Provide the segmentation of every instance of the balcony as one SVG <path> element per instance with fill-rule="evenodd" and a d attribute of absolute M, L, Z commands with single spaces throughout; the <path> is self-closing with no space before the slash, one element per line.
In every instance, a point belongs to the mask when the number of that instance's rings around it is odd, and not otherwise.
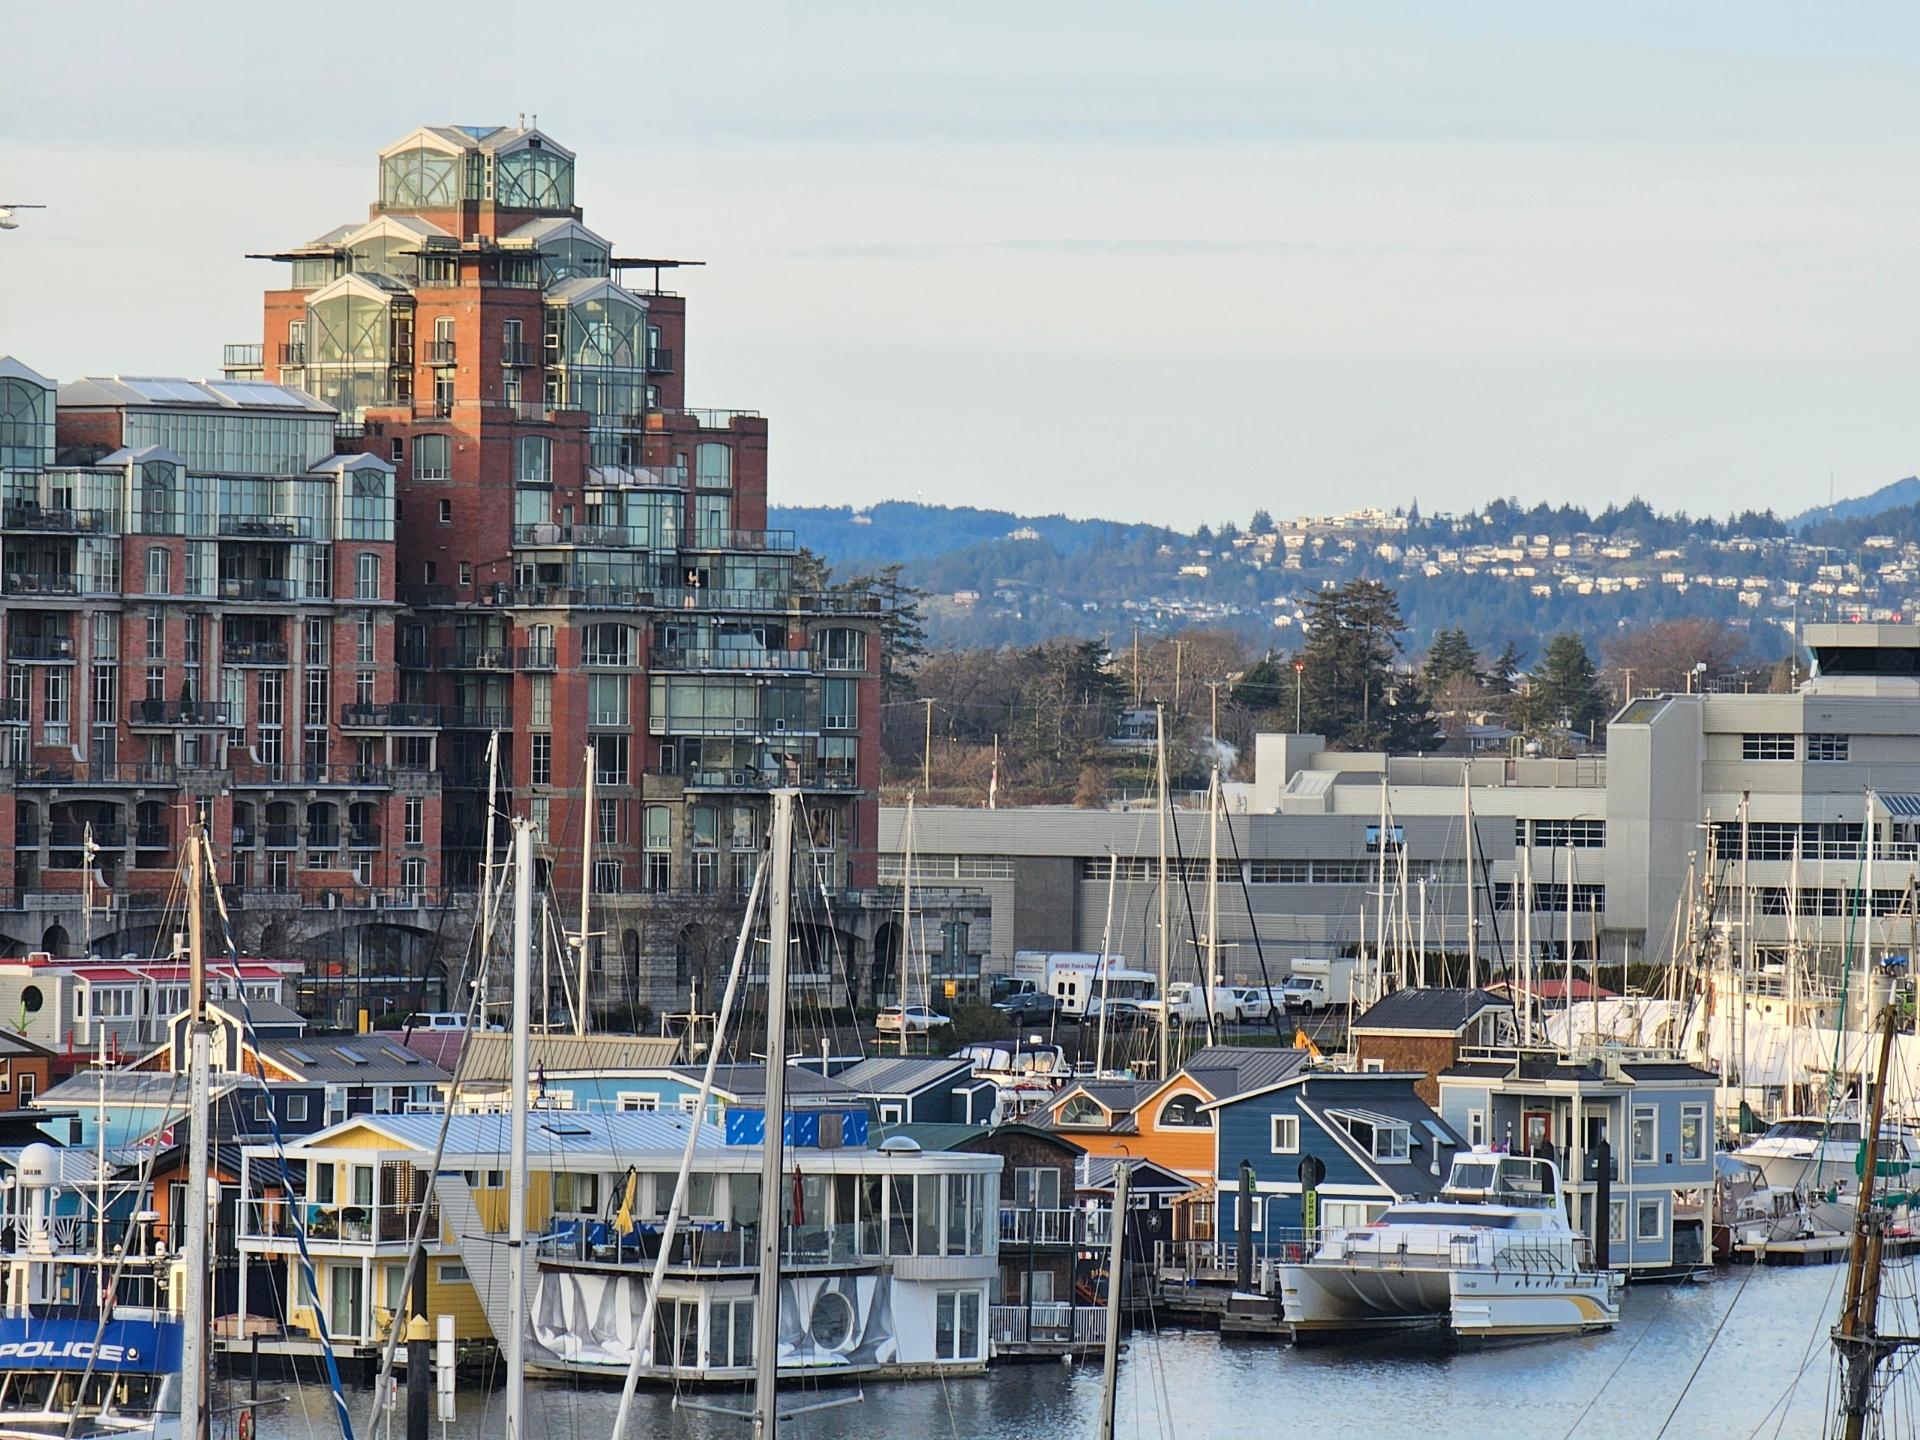
<path fill-rule="evenodd" d="M 773 650 L 745 648 L 662 647 L 649 653 L 650 668 L 668 671 L 697 671 L 701 670 L 806 672 L 816 668 L 817 661 L 813 651 L 803 649 Z"/>
<path fill-rule="evenodd" d="M 86 535 L 118 533 L 119 528 L 118 515 L 107 509 L 77 509 L 58 507 L 44 507 L 32 501 L 10 501 L 0 508 L 0 530 L 35 533 Z"/>
<path fill-rule="evenodd" d="M 1068 1351 L 1104 1346 L 1107 1332 L 1107 1316 L 1104 1306 L 1084 1306 L 1059 1301 L 1024 1305 L 994 1305 L 990 1307 L 990 1333 L 995 1346 L 1002 1351 Z"/>
<path fill-rule="evenodd" d="M 413 418 L 441 420 L 452 418 L 454 411 L 454 400 L 450 398 L 443 398 L 418 400 L 413 405 Z"/>
<path fill-rule="evenodd" d="M 23 725 L 29 723 L 29 702 L 24 699 L 0 699 L 0 724 L 14 724 Z"/>
<path fill-rule="evenodd" d="M 123 848 L 127 838 L 127 830 L 123 824 L 114 823 L 56 822 L 48 826 L 49 848 L 54 849 L 77 849 L 85 846 L 90 828 L 92 844 L 98 849 Z"/>
<path fill-rule="evenodd" d="M 88 583 L 88 578 L 74 572 L 31 572 L 7 571 L 0 583 L 0 593 L 21 596 L 46 596 L 69 597 L 87 593 L 107 593 Z"/>
<path fill-rule="evenodd" d="M 163 824 L 157 825 L 138 825 L 135 831 L 135 846 L 139 849 L 171 849 L 173 845 L 173 836 L 171 828 Z"/>
<path fill-rule="evenodd" d="M 266 601 L 270 602 L 291 601 L 300 598 L 295 583 L 287 579 L 274 577 L 249 577 L 245 578 L 224 578 L 219 581 L 219 594 L 222 599 L 244 601 Z"/>
<path fill-rule="evenodd" d="M 746 530 L 697 526 L 682 542 L 682 549 L 701 551 L 742 551 L 758 553 L 792 553 L 797 549 L 795 533 L 790 530 Z"/>
<path fill-rule="evenodd" d="M 656 408 L 628 418 L 633 427 L 654 430 L 681 428 L 671 422 L 680 421 L 694 428 L 713 430 L 730 430 L 737 420 L 762 418 L 761 412 L 754 410 L 705 409 L 697 408 Z"/>
<path fill-rule="evenodd" d="M 655 778 L 679 779 L 688 790 L 729 791 L 759 793 L 786 786 L 829 792 L 848 792 L 859 788 L 856 774 L 846 770 L 804 765 L 783 768 L 707 769 L 669 770 L 651 767 L 645 774 Z"/>
<path fill-rule="evenodd" d="M 559 546 L 564 545 L 598 548 L 645 548 L 636 531 L 628 527 L 581 524 L 564 525 L 549 523 L 517 524 L 513 530 L 513 544 L 520 545 Z"/>
<path fill-rule="evenodd" d="M 337 824 L 311 824 L 306 827 L 305 840 L 309 849 L 322 850 L 338 848 L 341 842 L 341 830 Z"/>
<path fill-rule="evenodd" d="M 242 370 L 258 371 L 263 367 L 265 347 L 260 343 L 229 343 L 223 346 L 222 359 L 222 369 L 227 371 Z"/>
<path fill-rule="evenodd" d="M 298 848 L 301 837 L 301 826 L 294 824 L 266 824 L 260 828 L 266 847 L 270 849 L 291 849 Z"/>
<path fill-rule="evenodd" d="M 356 788 L 388 788 L 393 784 L 395 772 L 388 767 L 374 764 L 268 763 L 238 760 L 231 771 L 234 784 L 243 787 L 305 787 L 342 786 Z"/>
<path fill-rule="evenodd" d="M 71 661 L 74 657 L 72 640 L 70 636 L 19 634 L 10 630 L 7 643 L 7 657 L 12 660 L 33 661 Z"/>
<path fill-rule="evenodd" d="M 426 1209 L 428 1235 L 438 1234 L 439 1214 L 434 1204 L 318 1204 L 275 1197 L 241 1200 L 240 1237 L 246 1239 L 286 1240 L 291 1245 L 297 1233 L 291 1206 L 298 1206 L 307 1242 L 318 1245 L 379 1243 L 406 1247 L 418 1225 L 422 1209 Z"/>
<path fill-rule="evenodd" d="M 672 349 L 663 347 L 653 347 L 647 351 L 645 359 L 645 369 L 649 374 L 670 373 L 674 368 L 674 353 Z"/>
<path fill-rule="evenodd" d="M 223 662 L 228 665 L 243 666 L 285 666 L 288 662 L 288 648 L 284 641 L 270 640 L 225 640 L 222 646 Z"/>
<path fill-rule="evenodd" d="M 504 671 L 512 668 L 514 652 L 508 645 L 468 644 L 442 649 L 439 653 L 439 669 Z"/>
<path fill-rule="evenodd" d="M 523 341 L 502 343 L 500 350 L 500 362 L 504 367 L 527 368 L 536 363 L 533 354 L 533 348 Z"/>
<path fill-rule="evenodd" d="M 1069 1208 L 1026 1208 L 1004 1205 L 998 1213 L 1001 1245 L 1076 1246 L 1085 1243 L 1085 1211 Z"/>
<path fill-rule="evenodd" d="M 445 724 L 450 728 L 511 730 L 513 722 L 513 713 L 511 707 L 501 706 L 455 706 L 447 708 Z"/>
<path fill-rule="evenodd" d="M 221 514 L 218 521 L 218 535 L 223 538 L 286 540 L 312 538 L 312 525 L 310 517 L 291 515 Z"/>
<path fill-rule="evenodd" d="M 524 400 L 502 399 L 485 402 L 487 409 L 504 411 L 514 419 L 523 422 L 546 423 L 551 421 L 557 407 L 548 405 L 544 400 Z"/>
<path fill-rule="evenodd" d="M 283 343 L 278 346 L 278 362 L 281 367 L 308 365 L 308 346 L 303 342 Z"/>
<path fill-rule="evenodd" d="M 224 703 L 191 701 L 171 702 L 155 699 L 144 699 L 131 702 L 128 713 L 128 724 L 135 727 L 158 727 L 177 726 L 200 727 L 229 727 L 232 723 L 229 707 Z"/>
<path fill-rule="evenodd" d="M 523 671 L 540 671 L 556 669 L 556 656 L 555 647 L 551 645 L 538 645 L 536 646 L 520 646 L 516 651 L 516 667 Z"/>
<path fill-rule="evenodd" d="M 376 825 L 354 825 L 348 827 L 346 844 L 349 849 L 379 849 L 382 842 L 382 829 Z"/>
<path fill-rule="evenodd" d="M 457 363 L 457 343 L 451 339 L 435 339 L 427 342 L 424 347 L 425 362 L 432 367 L 453 366 Z"/>
<path fill-rule="evenodd" d="M 438 705 L 394 703 L 362 705 L 349 703 L 341 708 L 341 725 L 343 729 L 436 729 L 441 723 L 441 709 Z"/>

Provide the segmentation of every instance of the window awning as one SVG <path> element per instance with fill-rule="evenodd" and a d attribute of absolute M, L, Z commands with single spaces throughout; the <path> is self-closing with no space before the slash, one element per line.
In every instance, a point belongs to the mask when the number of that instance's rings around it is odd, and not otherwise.
<path fill-rule="evenodd" d="M 1876 792 L 1874 798 L 1878 805 L 1885 809 L 1889 815 L 1910 818 L 1920 818 L 1920 795 L 1908 794 L 1885 794 Z"/>

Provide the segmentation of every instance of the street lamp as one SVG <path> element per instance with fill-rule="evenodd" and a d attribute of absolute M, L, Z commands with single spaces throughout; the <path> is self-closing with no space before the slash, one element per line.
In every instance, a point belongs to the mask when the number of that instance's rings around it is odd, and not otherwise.
<path fill-rule="evenodd" d="M 1305 664 L 1304 660 L 1296 659 L 1292 662 L 1296 678 L 1296 714 L 1295 735 L 1302 733 L 1302 701 L 1303 679 Z"/>

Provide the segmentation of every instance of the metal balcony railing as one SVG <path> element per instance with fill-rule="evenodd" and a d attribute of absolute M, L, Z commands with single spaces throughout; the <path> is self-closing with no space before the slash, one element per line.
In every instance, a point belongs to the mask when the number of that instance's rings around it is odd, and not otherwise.
<path fill-rule="evenodd" d="M 663 670 L 701 670 L 706 669 L 752 671 L 766 670 L 787 671 L 811 671 L 818 663 L 813 651 L 801 649 L 776 650 L 740 648 L 661 647 L 650 652 L 649 661 L 652 668 Z"/>
<path fill-rule="evenodd" d="M 503 342 L 500 349 L 500 363 L 504 366 L 520 368 L 529 367 L 535 363 L 533 348 L 523 341 L 516 342 Z"/>
<path fill-rule="evenodd" d="M 283 343 L 278 346 L 279 365 L 284 366 L 305 366 L 308 362 L 308 346 L 303 342 Z"/>
<path fill-rule="evenodd" d="M 449 728 L 510 729 L 513 723 L 513 713 L 511 707 L 499 706 L 454 706 L 447 709 L 445 723 Z"/>
<path fill-rule="evenodd" d="M 343 728 L 437 728 L 441 722 L 440 706 L 428 704 L 392 703 L 363 705 L 350 703 L 342 707 L 341 722 Z"/>
<path fill-rule="evenodd" d="M 441 649 L 439 653 L 439 668 L 444 669 L 500 671 L 512 669 L 514 654 L 512 647 L 502 644 L 463 644 Z"/>
<path fill-rule="evenodd" d="M 267 848 L 297 848 L 300 842 L 301 827 L 297 824 L 285 823 L 269 823 L 260 828 Z"/>
<path fill-rule="evenodd" d="M 210 726 L 227 727 L 232 723 L 230 709 L 225 703 L 193 701 L 172 702 L 154 699 L 140 699 L 130 703 L 127 722 L 134 726 Z"/>
<path fill-rule="evenodd" d="M 49 827 L 49 846 L 55 849 L 81 848 L 86 842 L 88 826 L 85 822 L 54 822 Z M 124 824 L 109 822 L 100 822 L 91 824 L 92 844 L 101 849 L 124 847 L 128 835 Z"/>
<path fill-rule="evenodd" d="M 98 587 L 89 585 L 86 577 L 74 572 L 38 572 L 6 571 L 0 585 L 0 591 L 12 595 L 42 595 L 73 596 L 85 593 L 105 593 Z"/>
<path fill-rule="evenodd" d="M 630 527 L 582 524 L 534 523 L 515 525 L 513 532 L 513 543 L 519 545 L 568 545 L 605 548 L 644 548 L 644 542 L 639 531 Z"/>
<path fill-rule="evenodd" d="M 235 514 L 220 514 L 218 522 L 218 534 L 224 538 L 267 539 L 293 539 L 310 538 L 312 533 L 311 517 L 294 515 Z"/>
<path fill-rule="evenodd" d="M 284 641 L 266 640 L 229 640 L 223 640 L 222 649 L 224 663 L 234 665 L 285 665 L 288 660 L 288 648 Z"/>
<path fill-rule="evenodd" d="M 0 724 L 25 724 L 29 722 L 29 702 L 24 699 L 0 699 Z"/>
<path fill-rule="evenodd" d="M 307 825 L 305 837 L 307 846 L 311 849 L 330 849 L 337 848 L 341 842 L 341 830 L 337 824 L 320 823 Z"/>
<path fill-rule="evenodd" d="M 347 828 L 347 846 L 351 849 L 378 849 L 382 839 L 381 827 L 373 825 L 354 825 Z"/>
<path fill-rule="evenodd" d="M 228 343 L 223 346 L 222 368 L 226 370 L 243 369 L 258 369 L 263 366 L 265 346 L 260 343 Z"/>
<path fill-rule="evenodd" d="M 556 668 L 556 656 L 555 647 L 551 645 L 520 646 L 516 652 L 516 664 L 520 670 L 550 670 Z"/>
<path fill-rule="evenodd" d="M 77 534 L 112 534 L 119 530 L 119 517 L 115 511 L 108 509 L 76 509 L 60 507 L 44 507 L 32 501 L 10 501 L 0 508 L 0 529 L 38 533 Z"/>
<path fill-rule="evenodd" d="M 797 547 L 795 533 L 790 530 L 749 530 L 696 525 L 682 541 L 682 548 L 691 550 L 744 551 L 759 553 L 793 553 Z"/>
<path fill-rule="evenodd" d="M 135 848 L 150 849 L 172 849 L 173 840 L 171 828 L 165 825 L 149 825 L 137 825 L 135 833 Z"/>
<path fill-rule="evenodd" d="M 432 366 L 451 366 L 457 363 L 457 341 L 450 339 L 434 339 L 425 343 L 425 362 Z"/>
<path fill-rule="evenodd" d="M 285 578 L 269 577 L 249 577 L 245 578 L 224 578 L 219 581 L 220 598 L 231 600 L 267 601 L 288 601 L 298 598 L 295 583 Z"/>
<path fill-rule="evenodd" d="M 646 370 L 650 373 L 671 373 L 674 368 L 674 351 L 669 347 L 652 347 L 646 352 L 645 363 Z"/>
<path fill-rule="evenodd" d="M 71 660 L 73 656 L 73 642 L 70 636 L 19 634 L 9 631 L 7 643 L 7 654 L 10 659 L 23 660 Z"/>

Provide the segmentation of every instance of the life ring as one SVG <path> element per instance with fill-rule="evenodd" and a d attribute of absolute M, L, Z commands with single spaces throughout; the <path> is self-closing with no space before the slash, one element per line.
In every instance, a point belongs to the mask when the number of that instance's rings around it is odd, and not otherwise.
<path fill-rule="evenodd" d="M 236 1440 L 253 1440 L 254 1430 L 254 1419 L 253 1412 L 249 1409 L 243 1409 L 238 1412 L 236 1431 Z"/>

